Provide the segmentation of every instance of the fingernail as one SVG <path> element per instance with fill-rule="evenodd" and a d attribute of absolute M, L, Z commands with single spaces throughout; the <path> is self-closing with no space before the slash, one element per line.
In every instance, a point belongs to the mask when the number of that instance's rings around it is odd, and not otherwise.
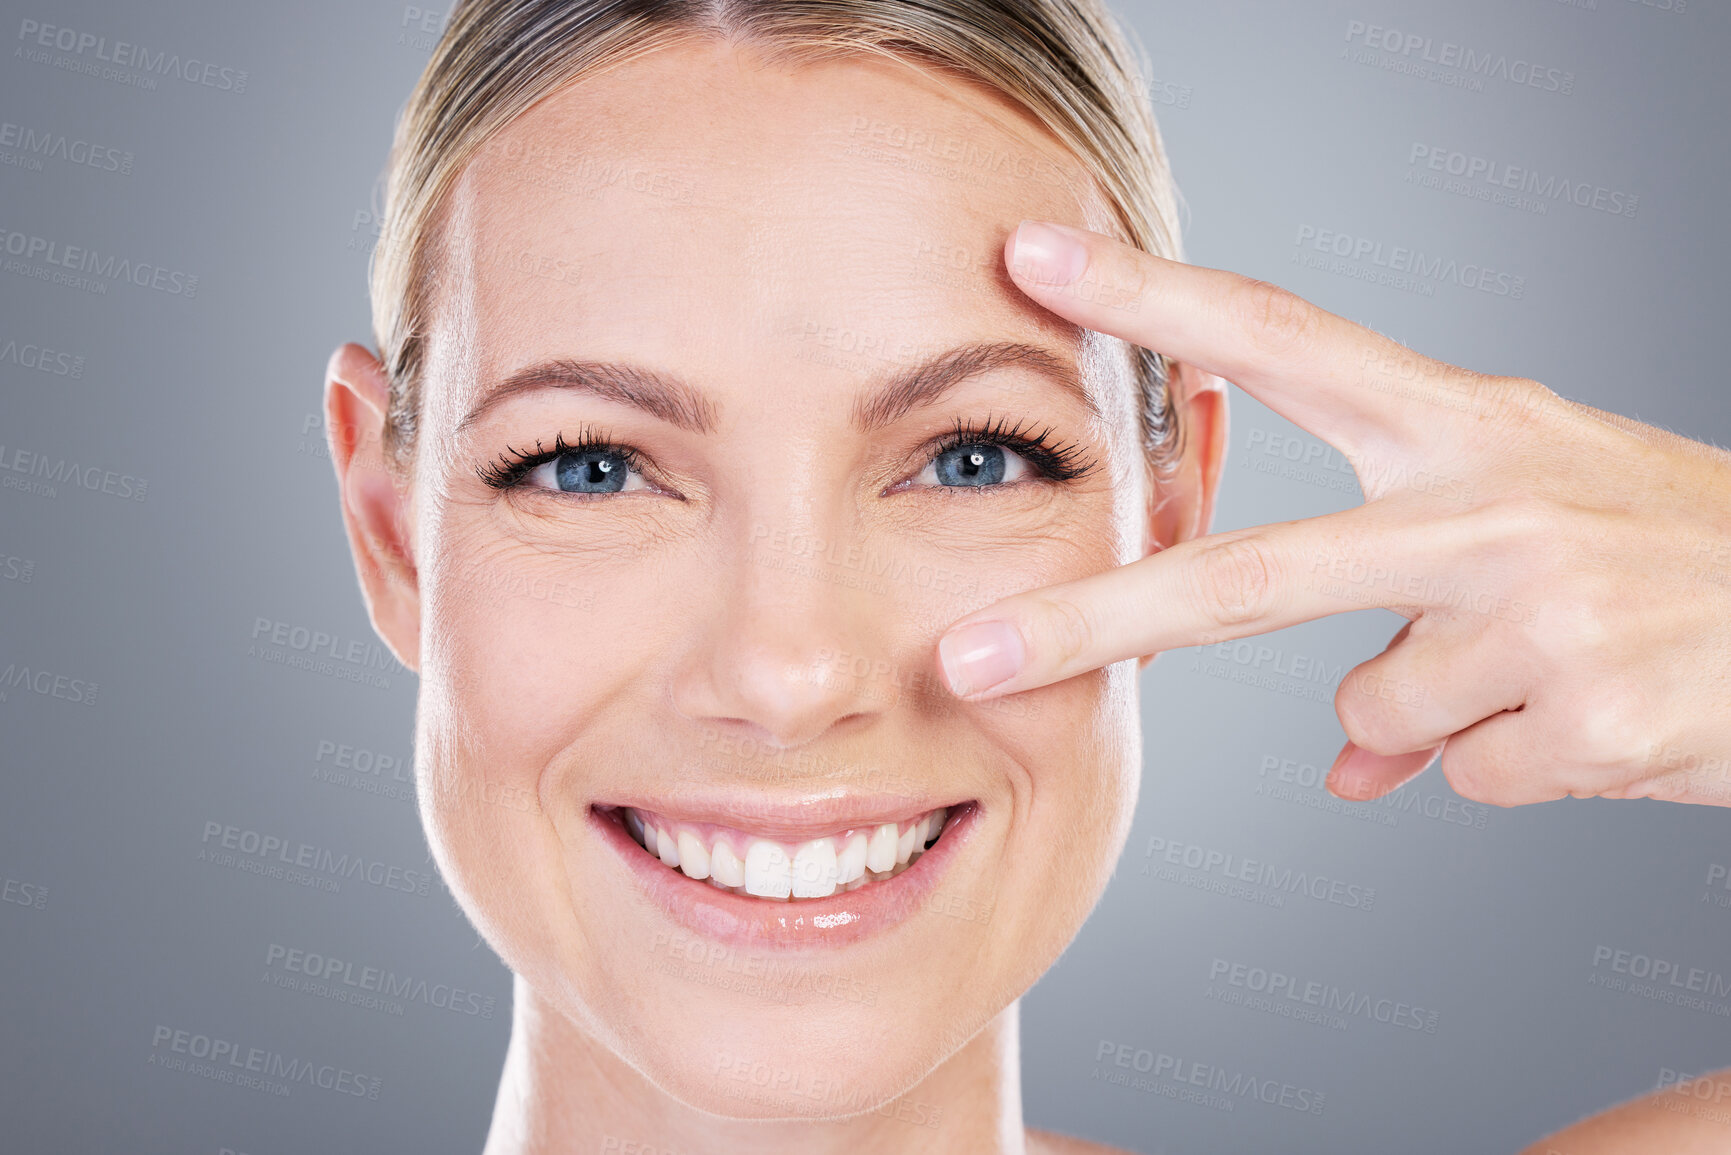
<path fill-rule="evenodd" d="M 1366 789 L 1375 787 L 1373 781 L 1366 771 L 1366 763 L 1374 759 L 1349 740 L 1337 755 L 1325 779 L 1325 788 L 1337 797 L 1349 800 L 1366 800 L 1371 796 Z"/>
<path fill-rule="evenodd" d="M 1069 284 L 1082 274 L 1087 258 L 1085 249 L 1079 241 L 1053 228 L 1035 221 L 1022 221 L 1017 228 L 1012 251 L 1012 270 L 1027 279 L 1042 283 L 1058 285 Z"/>
<path fill-rule="evenodd" d="M 1337 756 L 1324 782 L 1328 791 L 1338 797 L 1353 801 L 1369 801 L 1383 796 L 1401 787 L 1427 769 L 1442 749 L 1441 745 L 1428 750 L 1399 755 L 1379 755 L 1365 750 L 1348 741 Z"/>
<path fill-rule="evenodd" d="M 960 697 L 966 697 L 996 687 L 1014 676 L 1021 670 L 1025 656 L 1025 648 L 1020 634 L 1009 622 L 993 620 L 968 624 L 945 635 L 939 642 L 940 659 L 952 691 Z"/>

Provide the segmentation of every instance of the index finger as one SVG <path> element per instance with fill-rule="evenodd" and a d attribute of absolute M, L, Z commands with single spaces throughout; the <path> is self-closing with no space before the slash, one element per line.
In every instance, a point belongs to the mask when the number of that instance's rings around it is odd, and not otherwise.
<path fill-rule="evenodd" d="M 1425 456 L 1438 447 L 1438 427 L 1503 407 L 1537 404 L 1541 390 L 1535 383 L 1480 375 L 1422 355 L 1377 332 L 1327 311 L 1276 285 L 1234 273 L 1163 259 L 1099 233 L 1041 221 L 1024 221 L 1006 242 L 1005 263 L 1021 291 L 1049 310 L 1084 327 L 1116 336 L 1233 382 L 1274 411 L 1340 448 L 1356 462 L 1371 445 L 1399 455 Z"/>
<path fill-rule="evenodd" d="M 938 643 L 939 659 L 953 693 L 974 700 L 1046 686 L 1115 662 L 1184 647 L 1230 641 L 1330 615 L 1377 606 L 1412 616 L 1446 594 L 1445 584 L 1378 581 L 1389 574 L 1436 573 L 1458 543 L 1389 515 L 1376 505 L 1363 505 L 1338 513 L 1190 539 L 1125 565 L 1059 584 L 1012 595 L 954 621 Z M 1361 571 L 1368 580 L 1351 582 L 1346 590 L 1319 567 L 1340 562 Z"/>

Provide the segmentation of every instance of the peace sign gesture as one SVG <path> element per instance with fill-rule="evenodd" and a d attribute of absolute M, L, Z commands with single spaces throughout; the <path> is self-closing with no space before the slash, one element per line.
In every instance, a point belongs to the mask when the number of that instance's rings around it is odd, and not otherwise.
<path fill-rule="evenodd" d="M 1534 380 L 1484 375 L 1436 361 L 1265 282 L 1163 259 L 1090 231 L 1028 220 L 1007 241 L 1005 260 L 1021 291 L 1055 314 L 1233 382 L 1274 411 L 1337 447 L 1354 468 L 1367 501 L 1342 513 L 1200 537 L 1098 575 L 1012 596 L 957 620 L 938 645 L 951 689 L 973 700 L 1042 686 L 1127 658 L 1258 634 L 1344 611 L 1381 606 L 1409 619 L 1384 652 L 1348 672 L 1334 702 L 1349 740 L 1331 770 L 1328 788 L 1345 798 L 1375 798 L 1420 772 L 1440 750 L 1444 774 L 1463 797 L 1506 806 L 1575 795 L 1731 804 L 1731 453 L 1564 399 Z"/>

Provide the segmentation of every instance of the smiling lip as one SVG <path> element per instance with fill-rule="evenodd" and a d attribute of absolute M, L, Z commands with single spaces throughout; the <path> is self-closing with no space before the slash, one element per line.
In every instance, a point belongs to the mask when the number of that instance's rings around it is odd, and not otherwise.
<path fill-rule="evenodd" d="M 625 827 L 625 805 L 599 804 L 589 810 L 589 820 L 651 900 L 692 933 L 742 947 L 777 950 L 841 947 L 893 927 L 919 910 L 949 864 L 969 839 L 979 807 L 973 801 L 950 804 L 941 837 L 892 877 L 824 897 L 782 901 L 738 894 L 686 876 L 648 853 Z M 791 839 L 818 838 L 846 828 L 909 820 L 938 807 L 877 799 L 870 808 L 841 799 L 817 807 L 818 813 L 786 811 L 773 821 L 764 822 L 762 809 L 750 824 L 753 832 Z M 718 821 L 740 810 L 706 810 L 702 816 L 668 801 L 631 807 L 688 821 Z"/>

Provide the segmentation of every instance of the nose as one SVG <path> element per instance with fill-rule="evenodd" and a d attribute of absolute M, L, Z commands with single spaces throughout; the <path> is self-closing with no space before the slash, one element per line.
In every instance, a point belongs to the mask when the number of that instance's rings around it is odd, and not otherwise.
<path fill-rule="evenodd" d="M 901 680 L 890 656 L 895 613 L 890 599 L 870 589 L 867 575 L 832 561 L 837 556 L 857 558 L 858 551 L 839 551 L 815 539 L 765 533 L 761 527 L 744 542 L 699 601 L 690 647 L 675 668 L 674 704 L 682 715 L 706 726 L 732 730 L 765 746 L 791 748 L 805 745 L 841 723 L 862 723 L 891 709 L 899 697 Z"/>

